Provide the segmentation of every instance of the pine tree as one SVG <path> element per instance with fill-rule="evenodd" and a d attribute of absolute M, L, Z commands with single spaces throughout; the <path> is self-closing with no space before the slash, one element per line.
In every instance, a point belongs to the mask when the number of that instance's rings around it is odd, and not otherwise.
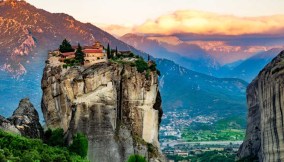
<path fill-rule="evenodd" d="M 118 53 L 118 50 L 116 45 L 116 52 L 115 50 L 117 56 Z"/>
<path fill-rule="evenodd" d="M 148 63 L 150 60 L 150 55 L 148 53 Z"/>
<path fill-rule="evenodd" d="M 64 39 L 62 43 L 59 48 L 59 51 L 63 53 L 68 52 L 73 52 L 74 50 L 71 45 L 69 41 L 66 40 L 68 39 Z"/>
<path fill-rule="evenodd" d="M 109 43 L 108 42 L 107 51 L 107 58 L 110 59 L 111 57 L 111 52 Z"/>
<path fill-rule="evenodd" d="M 83 51 L 82 52 L 82 48 L 80 44 L 78 42 L 78 47 L 75 54 L 75 59 L 77 60 L 82 64 L 83 64 L 85 60 L 84 59 L 85 55 Z"/>

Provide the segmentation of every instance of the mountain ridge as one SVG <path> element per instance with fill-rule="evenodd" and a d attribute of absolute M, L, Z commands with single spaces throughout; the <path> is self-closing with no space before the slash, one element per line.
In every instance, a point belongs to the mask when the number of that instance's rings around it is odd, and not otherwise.
<path fill-rule="evenodd" d="M 40 102 L 42 93 L 40 87 L 42 74 L 45 61 L 49 50 L 57 48 L 63 39 L 67 38 L 73 44 L 79 42 L 83 45 L 92 45 L 96 40 L 101 41 L 105 46 L 110 42 L 112 49 L 117 45 L 119 50 L 130 50 L 134 53 L 146 58 L 147 54 L 117 39 L 89 23 L 82 23 L 76 20 L 72 17 L 65 14 L 54 14 L 41 10 L 28 4 L 20 5 L 18 6 L 4 5 L 0 6 L 0 14 L 3 19 L 14 19 L 22 24 L 15 28 L 24 35 L 19 35 L 14 34 L 7 28 L 2 29 L 9 31 L 0 36 L 0 42 L 7 40 L 12 40 L 7 44 L 14 47 L 10 49 L 19 48 L 20 52 L 27 53 L 23 55 L 13 55 L 7 50 L 0 50 L 0 59 L 5 61 L 1 64 L 4 65 L 4 63 L 11 73 L 0 71 L 0 101 L 8 101 L 1 104 L 0 110 L 4 116 L 8 116 L 12 112 L 11 108 L 16 107 L 18 100 L 25 97 L 29 97 L 38 111 L 41 106 Z M 160 83 L 163 83 L 164 87 L 160 87 L 162 98 L 164 98 L 163 107 L 168 111 L 186 109 L 191 110 L 196 112 L 192 116 L 204 113 L 207 115 L 211 110 L 215 114 L 222 114 L 223 111 L 226 111 L 226 116 L 229 117 L 236 112 L 245 115 L 245 101 L 239 100 L 245 97 L 243 90 L 246 84 L 236 79 L 216 79 L 204 74 L 195 73 L 188 70 L 170 60 L 150 58 L 157 62 L 157 66 L 161 71 Z M 20 76 L 16 79 L 8 77 L 12 73 L 14 69 L 19 70 L 18 66 L 24 67 L 22 73 L 15 73 Z M 20 48 L 21 44 L 28 38 L 35 41 L 35 46 L 29 46 L 25 45 Z M 232 90 L 236 90 L 236 93 L 231 93 Z M 22 36 L 26 39 L 18 39 Z M 4 47 L 0 45 L 0 49 L 4 49 Z M 27 30 L 23 33 L 23 28 Z M 44 119 L 41 115 L 39 119 Z M 19 43 L 13 44 L 13 42 L 19 42 Z M 28 53 L 27 50 L 33 50 Z M 26 43 L 30 44 L 31 40 Z M 175 80 L 179 81 L 174 84 Z M 23 15 L 15 13 L 23 13 Z M 9 32 L 13 35 L 8 35 Z M 189 73 L 182 73 L 185 71 Z"/>

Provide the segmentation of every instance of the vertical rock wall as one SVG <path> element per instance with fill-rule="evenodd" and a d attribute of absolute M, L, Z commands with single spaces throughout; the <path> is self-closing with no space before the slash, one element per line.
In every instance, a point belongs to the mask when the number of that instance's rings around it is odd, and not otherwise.
<path fill-rule="evenodd" d="M 284 161 L 284 118 L 283 114 L 284 108 L 284 52 L 281 52 L 276 58 L 261 71 L 256 79 L 248 86 L 247 93 L 247 100 L 249 112 L 248 115 L 248 123 L 245 142 L 241 146 L 238 153 L 238 159 L 245 160 L 243 159 L 264 161 L 271 162 L 276 162 Z"/>
<path fill-rule="evenodd" d="M 42 102 L 42 109 L 47 126 L 53 128 L 63 128 L 66 133 L 68 141 L 71 142 L 74 134 L 80 132 L 86 134 L 89 140 L 89 147 L 88 158 L 92 161 L 100 162 L 109 161 L 123 162 L 127 160 L 130 155 L 136 153 L 145 156 L 151 161 L 161 159 L 159 147 L 158 134 L 160 118 L 162 113 L 160 95 L 158 89 L 158 81 L 156 72 L 151 72 L 150 77 L 146 79 L 145 74 L 137 72 L 136 68 L 129 65 L 123 65 L 107 63 L 100 63 L 86 69 L 81 67 L 64 69 L 59 66 L 55 66 L 49 64 L 45 67 L 42 82 L 43 95 Z M 155 149 L 150 152 L 148 150 L 152 145 Z"/>

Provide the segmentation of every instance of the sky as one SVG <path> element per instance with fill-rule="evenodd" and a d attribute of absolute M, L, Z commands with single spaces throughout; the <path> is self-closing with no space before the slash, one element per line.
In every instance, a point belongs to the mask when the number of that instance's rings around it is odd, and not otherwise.
<path fill-rule="evenodd" d="M 192 44 L 196 44 L 218 59 L 220 63 L 227 63 L 250 57 L 256 53 L 264 50 L 265 51 L 272 48 L 282 48 L 284 37 L 284 0 L 188 0 L 94 0 L 25 0 L 33 5 L 53 13 L 66 13 L 83 22 L 89 22 L 97 26 L 118 37 L 128 33 L 135 33 L 152 35 L 171 36 L 180 36 L 174 38 L 183 43 Z M 191 34 L 201 35 L 205 35 L 207 40 L 201 40 L 197 39 L 192 41 L 178 39 L 193 37 Z M 256 44 L 251 45 L 252 39 L 245 36 L 250 35 L 257 38 L 252 41 Z M 212 41 L 212 35 L 214 39 L 221 35 L 221 40 L 215 40 Z M 164 39 L 167 43 L 170 39 L 166 38 L 156 38 L 160 40 Z M 270 38 L 260 39 L 255 36 L 269 37 Z M 226 37 L 231 40 L 222 40 Z M 236 39 L 239 35 L 242 37 Z M 277 38 L 281 36 L 280 40 Z"/>
<path fill-rule="evenodd" d="M 162 15 L 168 14 L 180 10 L 193 10 L 211 12 L 228 15 L 232 15 L 245 17 L 250 16 L 264 16 L 278 14 L 284 14 L 284 0 L 211 0 L 106 0 L 55 0 L 26 0 L 30 3 L 39 8 L 41 8 L 51 12 L 63 12 L 71 15 L 83 22 L 89 22 L 97 24 L 113 24 L 127 26 L 139 25 L 150 19 L 155 19 Z"/>

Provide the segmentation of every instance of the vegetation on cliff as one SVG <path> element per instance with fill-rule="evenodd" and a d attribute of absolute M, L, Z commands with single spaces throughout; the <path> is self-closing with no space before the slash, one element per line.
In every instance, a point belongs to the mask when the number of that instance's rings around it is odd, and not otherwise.
<path fill-rule="evenodd" d="M 7 162 L 5 161 L 26 162 L 31 162 L 36 161 L 47 162 L 56 161 L 65 162 L 69 161 L 78 162 L 84 162 L 88 160 L 86 160 L 77 154 L 68 150 L 66 147 L 62 147 L 56 146 L 56 147 L 45 144 L 42 140 L 36 139 L 31 139 L 24 137 L 4 132 L 0 129 L 0 161 Z"/>
<path fill-rule="evenodd" d="M 110 60 L 110 62 L 122 64 L 128 64 L 132 66 L 132 67 L 136 67 L 138 72 L 141 73 L 146 72 L 146 77 L 148 80 L 151 71 L 156 71 L 158 75 L 160 75 L 160 71 L 157 68 L 157 66 L 155 62 L 150 60 L 148 60 L 148 63 L 141 57 L 130 52 L 129 54 L 120 55 L 112 56 Z"/>
<path fill-rule="evenodd" d="M 64 137 L 64 130 L 62 129 L 56 129 L 52 131 L 53 130 L 49 129 L 45 132 L 44 138 L 44 142 L 49 145 L 51 146 L 64 147 L 68 148 L 69 151 L 81 156 L 83 158 L 85 158 L 87 156 L 88 146 L 88 140 L 86 136 L 84 134 L 78 133 L 73 137 L 73 141 L 71 145 L 69 147 L 66 143 Z"/>
<path fill-rule="evenodd" d="M 133 154 L 135 155 L 132 155 L 129 157 L 127 162 L 147 162 L 145 158 L 146 157 L 142 157 L 144 156 Z"/>
<path fill-rule="evenodd" d="M 73 138 L 73 142 L 69 147 L 68 149 L 72 152 L 73 152 L 81 156 L 81 157 L 85 157 L 87 156 L 88 148 L 88 140 L 86 136 L 83 134 L 80 133 L 76 134 Z"/>

